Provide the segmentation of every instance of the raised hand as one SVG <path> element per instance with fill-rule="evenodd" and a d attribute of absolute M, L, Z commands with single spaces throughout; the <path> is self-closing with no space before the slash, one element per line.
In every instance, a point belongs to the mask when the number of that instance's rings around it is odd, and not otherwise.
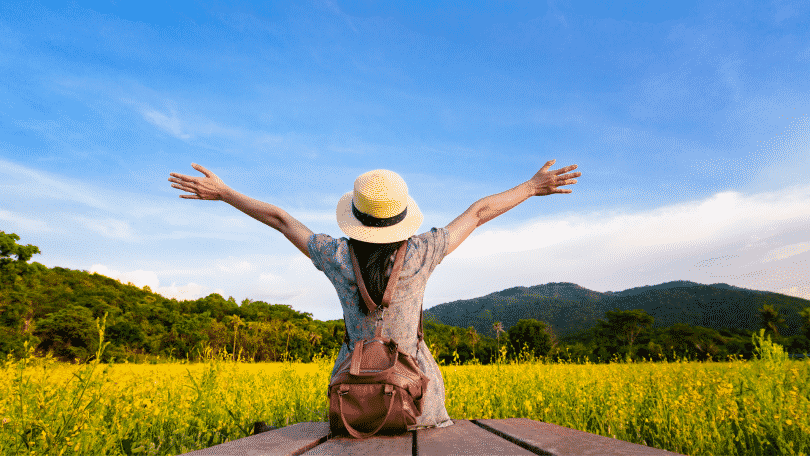
<path fill-rule="evenodd" d="M 200 165 L 192 163 L 192 167 L 206 176 L 204 177 L 195 177 L 174 173 L 170 173 L 171 177 L 168 180 L 175 183 L 171 186 L 193 194 L 191 195 L 180 195 L 181 198 L 191 199 L 212 200 L 222 200 L 225 193 L 229 188 L 222 180 L 213 173 Z"/>
<path fill-rule="evenodd" d="M 568 185 L 577 183 L 576 177 L 582 176 L 580 172 L 565 174 L 577 168 L 577 165 L 572 165 L 553 171 L 548 170 L 555 163 L 556 158 L 547 162 L 529 181 L 532 185 L 535 191 L 535 196 L 543 196 L 555 193 L 572 193 L 572 189 L 559 189 L 558 186 Z"/>

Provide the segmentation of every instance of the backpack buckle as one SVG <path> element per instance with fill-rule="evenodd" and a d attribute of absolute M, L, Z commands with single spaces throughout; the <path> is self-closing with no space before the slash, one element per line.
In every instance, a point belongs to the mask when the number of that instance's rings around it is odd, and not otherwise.
<path fill-rule="evenodd" d="M 384 315 L 387 308 L 383 307 L 375 323 L 375 326 L 379 327 L 382 326 L 383 322 Z"/>

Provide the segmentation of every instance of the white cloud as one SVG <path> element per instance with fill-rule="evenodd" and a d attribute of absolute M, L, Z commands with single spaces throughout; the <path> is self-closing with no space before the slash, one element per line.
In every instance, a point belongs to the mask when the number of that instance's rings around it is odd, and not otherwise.
<path fill-rule="evenodd" d="M 3 191 L 10 196 L 16 195 L 27 200 L 38 197 L 50 200 L 68 200 L 77 202 L 91 207 L 110 211 L 114 206 L 92 196 L 102 194 L 99 190 L 80 181 L 61 176 L 52 178 L 48 173 L 18 165 L 0 158 L 0 179 L 8 185 Z"/>
<path fill-rule="evenodd" d="M 297 275 L 308 273 L 315 269 L 311 259 L 302 255 L 296 255 L 289 259 L 289 272 L 294 275 L 299 276 Z"/>
<path fill-rule="evenodd" d="M 336 217 L 335 210 L 325 211 L 294 211 L 290 211 L 286 211 L 302 222 L 334 222 Z M 328 204 L 336 204 L 339 198 L 324 198 L 324 202 Z"/>
<path fill-rule="evenodd" d="M 752 289 L 772 291 L 805 298 L 810 290 L 810 244 L 807 240 L 807 228 L 810 224 L 810 187 L 793 187 L 773 192 L 746 195 L 735 192 L 722 192 L 706 199 L 629 214 L 595 213 L 529 223 L 512 229 L 504 228 L 479 234 L 475 232 L 434 271 L 425 292 L 425 306 L 475 297 L 514 286 L 528 286 L 552 282 L 572 282 L 597 291 L 617 290 L 678 280 L 689 280 L 707 284 L 721 282 Z"/>
<path fill-rule="evenodd" d="M 190 118 L 181 118 L 171 102 L 167 112 L 163 112 L 144 103 L 123 98 L 122 103 L 133 106 L 145 120 L 162 131 L 184 141 L 195 140 L 201 137 L 205 138 L 224 139 L 232 143 L 236 142 L 260 146 L 267 143 L 277 145 L 281 143 L 289 142 L 289 137 L 282 135 L 274 135 L 259 131 L 254 131 L 238 127 L 227 126 L 199 116 L 195 115 Z"/>
<path fill-rule="evenodd" d="M 186 140 L 191 139 L 192 135 L 186 132 L 175 110 L 171 109 L 171 114 L 170 116 L 150 108 L 145 108 L 141 110 L 141 115 L 150 123 L 154 125 L 161 130 L 179 139 Z"/>
<path fill-rule="evenodd" d="M 269 272 L 265 273 L 259 275 L 259 279 L 263 284 L 270 285 L 281 285 L 287 282 L 280 276 Z"/>
<path fill-rule="evenodd" d="M 108 238 L 119 239 L 129 241 L 137 240 L 135 234 L 127 221 L 109 218 L 105 219 L 94 219 L 78 216 L 72 217 L 81 223 L 88 229 Z"/>
<path fill-rule="evenodd" d="M 27 218 L 21 215 L 5 210 L 0 210 L 0 220 L 16 225 L 18 228 L 27 232 L 50 232 L 55 231 L 44 221 Z"/>
<path fill-rule="evenodd" d="M 213 293 L 225 294 L 220 289 L 210 292 L 206 292 L 210 288 L 191 282 L 186 285 L 178 287 L 175 283 L 168 287 L 163 287 L 153 288 L 153 291 L 169 299 L 174 298 L 180 301 L 185 300 L 195 300 Z"/>
<path fill-rule="evenodd" d="M 626 251 L 629 245 L 633 248 L 676 245 L 699 245 L 716 244 L 721 241 L 757 233 L 779 225 L 784 221 L 810 218 L 810 187 L 745 196 L 736 192 L 725 192 L 716 194 L 705 200 L 668 206 L 645 212 L 633 214 L 611 214 L 565 215 L 565 220 L 547 219 L 528 223 L 516 228 L 474 232 L 451 254 L 453 258 L 478 258 L 498 253 L 528 251 L 553 245 L 571 244 L 575 250 L 577 243 L 585 243 L 596 238 L 604 238 L 604 247 Z"/>
<path fill-rule="evenodd" d="M 269 272 L 260 274 L 259 279 L 252 287 L 252 292 L 258 296 L 258 299 L 271 302 L 286 301 L 299 297 L 306 293 L 306 288 L 293 283 L 289 279 L 295 279 L 288 274 L 275 274 Z"/>
<path fill-rule="evenodd" d="M 810 242 L 803 242 L 789 245 L 768 251 L 762 261 L 767 262 L 784 259 L 796 255 L 809 251 L 810 251 Z"/>
<path fill-rule="evenodd" d="M 129 272 L 122 272 L 111 270 L 103 264 L 94 264 L 88 272 L 91 274 L 96 273 L 115 279 L 124 284 L 131 283 L 135 286 L 141 288 L 148 285 L 154 292 L 159 286 L 159 281 L 157 275 L 151 271 L 138 270 Z"/>
<path fill-rule="evenodd" d="M 95 264 L 87 271 L 91 274 L 96 273 L 115 279 L 124 284 L 130 283 L 140 289 L 147 285 L 154 292 L 169 299 L 174 298 L 180 300 L 195 300 L 209 295 L 213 293 L 218 293 L 227 299 L 225 293 L 220 287 L 213 290 L 209 287 L 190 282 L 186 285 L 178 287 L 174 281 L 171 286 L 161 287 L 156 273 L 152 271 L 139 270 L 127 272 L 122 272 L 115 270 L 111 270 L 106 266 L 102 264 Z"/>
<path fill-rule="evenodd" d="M 240 261 L 230 256 L 227 260 L 220 260 L 217 264 L 217 268 L 221 271 L 225 273 L 236 274 L 245 274 L 249 272 L 253 269 L 253 265 L 247 261 Z"/>
<path fill-rule="evenodd" d="M 810 286 L 801 286 L 803 287 L 791 286 L 793 287 L 782 288 L 775 290 L 775 292 L 804 299 L 810 300 Z"/>

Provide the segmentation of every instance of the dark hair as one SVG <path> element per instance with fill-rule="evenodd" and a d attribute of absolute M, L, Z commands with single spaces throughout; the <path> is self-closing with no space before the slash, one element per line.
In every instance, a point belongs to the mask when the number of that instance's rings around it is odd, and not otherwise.
<path fill-rule="evenodd" d="M 373 243 L 369 243 L 350 238 L 349 240 L 357 258 L 358 264 L 361 270 L 363 281 L 372 300 L 378 305 L 381 303 L 383 295 L 388 283 L 388 277 L 385 277 L 385 272 L 389 266 L 393 266 L 393 261 L 391 257 L 406 240 L 383 244 Z M 363 300 L 362 295 L 358 288 L 358 303 L 359 307 L 364 314 L 367 314 L 367 307 Z"/>

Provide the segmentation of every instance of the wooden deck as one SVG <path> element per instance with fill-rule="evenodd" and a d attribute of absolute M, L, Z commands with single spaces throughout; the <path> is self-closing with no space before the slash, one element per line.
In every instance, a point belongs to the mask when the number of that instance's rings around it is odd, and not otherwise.
<path fill-rule="evenodd" d="M 220 456 L 301 455 L 452 455 L 553 455 L 557 456 L 592 455 L 638 455 L 661 456 L 679 454 L 663 450 L 626 442 L 548 423 L 522 418 L 512 418 L 497 420 L 453 420 L 455 425 L 443 428 L 412 431 L 400 436 L 377 436 L 363 440 L 346 437 L 335 437 L 328 440 L 329 422 L 304 422 L 261 433 L 185 454 L 191 456 L 216 455 Z"/>

